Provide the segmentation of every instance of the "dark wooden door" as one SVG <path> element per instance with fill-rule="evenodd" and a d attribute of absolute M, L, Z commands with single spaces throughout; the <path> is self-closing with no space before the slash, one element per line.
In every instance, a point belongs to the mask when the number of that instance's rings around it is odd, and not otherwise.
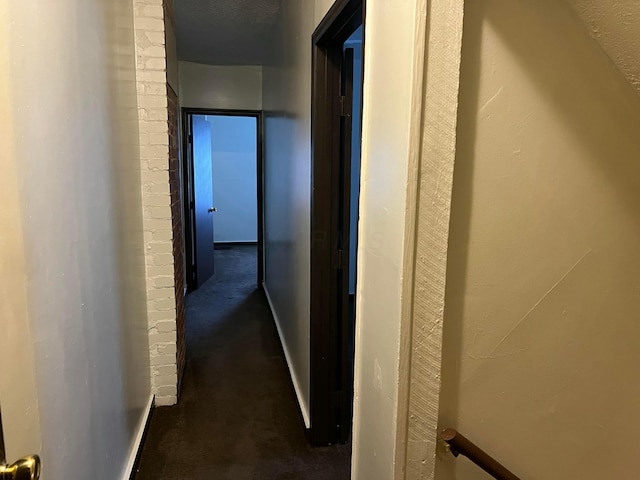
<path fill-rule="evenodd" d="M 352 428 L 354 324 L 349 293 L 349 269 L 352 135 L 354 128 L 352 116 L 354 59 L 353 50 L 344 48 L 346 40 L 363 24 L 364 8 L 362 0 L 339 0 L 317 27 L 313 35 L 312 76 L 312 190 L 311 213 L 311 339 L 310 403 L 311 425 L 308 435 L 312 444 L 320 446 L 348 440 Z"/>
<path fill-rule="evenodd" d="M 193 115 L 191 123 L 191 135 L 193 154 L 193 177 L 194 193 L 193 216 L 195 223 L 195 249 L 196 279 L 198 288 L 214 274 L 214 240 L 212 170 L 212 159 L 211 130 L 210 123 L 201 115 Z"/>
<path fill-rule="evenodd" d="M 354 322 L 352 305 L 350 293 L 350 256 L 351 190 L 353 118 L 352 119 L 353 104 L 354 50 L 348 47 L 344 51 L 341 68 L 341 114 L 340 137 L 340 166 L 339 170 L 340 184 L 338 215 L 339 269 L 337 270 L 338 318 L 338 385 L 337 405 L 339 410 L 338 420 L 340 441 L 345 443 L 348 439 L 351 431 L 353 398 L 353 362 Z"/>

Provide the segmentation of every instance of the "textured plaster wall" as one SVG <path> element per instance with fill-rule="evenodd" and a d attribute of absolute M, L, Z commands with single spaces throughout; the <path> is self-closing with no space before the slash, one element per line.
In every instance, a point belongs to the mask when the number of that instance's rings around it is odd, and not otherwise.
<path fill-rule="evenodd" d="M 636 0 L 567 0 L 585 24 L 590 34 L 599 44 L 639 94 L 640 92 L 640 36 L 640 3 Z"/>
<path fill-rule="evenodd" d="M 402 295 L 401 348 L 400 346 L 396 461 L 394 479 L 430 479 L 434 476 L 440 389 L 443 316 L 453 172 L 455 162 L 457 117 L 464 1 L 432 0 L 417 3 L 415 67 L 413 79 L 414 91 L 410 137 L 410 155 L 408 175 L 405 253 L 405 278 Z"/>
<path fill-rule="evenodd" d="M 637 370 L 640 363 L 640 280 L 640 225 L 637 218 L 640 201 L 640 99 L 586 32 L 568 5 L 551 0 L 483 0 L 466 3 L 458 134 L 447 275 L 440 426 L 455 426 L 522 477 L 534 480 L 633 478 L 637 475 L 640 387 Z M 470 463 L 441 452 L 436 479 L 484 479 Z"/>
<path fill-rule="evenodd" d="M 405 225 L 411 157 L 411 138 L 417 118 L 413 113 L 414 100 L 421 97 L 422 85 L 415 81 L 416 60 L 421 46 L 416 34 L 418 29 L 418 5 L 417 1 L 404 1 L 399 3 L 373 2 L 367 5 L 366 29 L 364 33 L 364 72 L 360 212 L 358 252 L 356 335 L 352 472 L 355 479 L 391 479 L 394 474 L 397 437 L 398 387 L 400 381 L 399 362 L 401 336 L 402 294 L 408 274 L 404 257 L 408 246 Z"/>

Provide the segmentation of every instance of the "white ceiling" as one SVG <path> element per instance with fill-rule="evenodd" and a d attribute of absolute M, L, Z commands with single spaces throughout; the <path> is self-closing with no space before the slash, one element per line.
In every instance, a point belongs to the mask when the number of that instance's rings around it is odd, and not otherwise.
<path fill-rule="evenodd" d="M 268 63 L 274 39 L 278 30 L 282 0 L 175 0 L 176 32 L 179 60 L 216 65 L 262 65 Z"/>
<path fill-rule="evenodd" d="M 600 45 L 640 95 L 640 0 L 567 0 L 584 22 L 592 36 Z"/>

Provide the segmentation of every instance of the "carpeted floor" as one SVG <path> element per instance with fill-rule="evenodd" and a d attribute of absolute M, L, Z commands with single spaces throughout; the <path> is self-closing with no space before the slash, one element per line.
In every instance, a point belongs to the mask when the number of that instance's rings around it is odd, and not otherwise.
<path fill-rule="evenodd" d="M 187 297 L 187 362 L 179 405 L 154 410 L 140 461 L 137 480 L 242 480 L 246 479 L 319 480 L 345 480 L 349 478 L 350 462 L 350 445 L 316 449 L 309 446 L 304 434 L 295 396 L 270 310 L 264 294 L 256 288 L 256 247 L 235 247 L 231 249 L 216 251 L 216 275 L 198 290 Z"/>

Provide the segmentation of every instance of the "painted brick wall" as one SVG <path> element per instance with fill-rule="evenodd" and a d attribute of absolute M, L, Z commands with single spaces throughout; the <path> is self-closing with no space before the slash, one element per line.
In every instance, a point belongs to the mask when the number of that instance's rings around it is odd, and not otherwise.
<path fill-rule="evenodd" d="M 185 252 L 182 228 L 181 174 L 180 168 L 178 135 L 179 121 L 178 123 L 179 113 L 178 97 L 171 87 L 167 85 L 168 96 L 169 156 L 169 174 L 173 231 L 173 243 L 176 309 L 177 357 L 178 387 L 184 371 L 186 356 L 186 333 L 184 293 L 185 282 L 184 273 L 184 260 Z"/>
<path fill-rule="evenodd" d="M 163 0 L 134 0 L 134 24 L 136 39 L 136 62 L 143 200 L 143 218 L 146 258 L 147 296 L 152 391 L 156 396 L 156 405 L 171 405 L 176 403 L 178 394 L 176 313 L 177 307 L 175 280 L 172 205 L 169 176 L 169 124 L 166 65 L 165 30 Z"/>

